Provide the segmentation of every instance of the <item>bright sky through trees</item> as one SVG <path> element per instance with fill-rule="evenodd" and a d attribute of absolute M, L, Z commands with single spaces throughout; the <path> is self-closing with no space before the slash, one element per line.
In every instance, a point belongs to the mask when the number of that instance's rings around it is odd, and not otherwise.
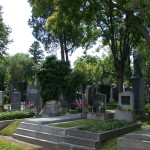
<path fill-rule="evenodd" d="M 32 30 L 28 25 L 28 19 L 30 18 L 31 14 L 31 9 L 27 0 L 0 0 L 0 5 L 4 8 L 2 9 L 3 15 L 4 23 L 12 28 L 12 32 L 10 38 L 11 40 L 12 38 L 14 42 L 13 42 L 10 44 L 9 44 L 7 52 L 8 53 L 11 55 L 13 55 L 17 53 L 28 53 L 29 48 L 31 45 L 35 40 L 33 36 L 32 35 Z M 76 58 L 84 55 L 83 52 L 82 48 L 79 48 L 79 49 L 75 51 L 71 57 L 69 55 L 69 60 L 71 60 L 72 64 L 76 59 Z M 89 49 L 87 54 L 102 56 L 101 55 L 101 53 L 92 53 L 94 52 L 96 47 L 95 47 L 90 50 Z M 60 57 L 60 52 L 57 52 L 57 55 L 59 59 Z"/>
<path fill-rule="evenodd" d="M 2 9 L 3 15 L 4 23 L 12 28 L 12 32 L 10 38 L 11 40 L 12 38 L 14 42 L 13 42 L 7 47 L 9 48 L 7 51 L 8 53 L 12 55 L 18 52 L 22 52 L 27 53 L 29 48 L 31 44 L 34 40 L 33 36 L 32 35 L 32 30 L 28 25 L 28 20 L 31 14 L 31 10 L 28 2 L 26 1 L 28 0 L 0 0 L 0 5 L 4 8 Z"/>

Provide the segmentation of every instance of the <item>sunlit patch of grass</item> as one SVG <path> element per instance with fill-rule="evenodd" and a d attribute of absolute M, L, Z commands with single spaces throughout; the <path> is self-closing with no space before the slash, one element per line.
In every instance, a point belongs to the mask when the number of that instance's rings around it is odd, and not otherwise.
<path fill-rule="evenodd" d="M 22 120 L 17 120 L 11 123 L 6 127 L 0 131 L 0 135 L 3 135 L 10 136 L 14 133 L 16 132 L 16 128 L 18 128 L 20 124 L 20 123 L 24 121 L 24 119 L 20 119 Z"/>
<path fill-rule="evenodd" d="M 7 141 L 0 140 L 0 150 L 26 150 L 24 148 L 18 145 L 10 143 L 11 142 L 5 142 Z"/>

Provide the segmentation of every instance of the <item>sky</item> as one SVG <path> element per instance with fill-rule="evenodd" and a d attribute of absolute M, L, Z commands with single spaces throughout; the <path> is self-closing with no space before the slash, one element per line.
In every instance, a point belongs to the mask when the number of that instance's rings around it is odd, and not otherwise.
<path fill-rule="evenodd" d="M 31 15 L 31 9 L 27 0 L 0 0 L 0 5 L 4 6 L 3 7 L 2 11 L 3 13 L 3 20 L 5 24 L 10 26 L 12 30 L 12 32 L 10 36 L 10 39 L 13 39 L 13 42 L 10 44 L 9 44 L 7 52 L 11 55 L 15 55 L 13 54 L 20 52 L 18 53 L 24 52 L 22 53 L 27 53 L 30 46 L 35 39 L 34 38 L 32 35 L 32 30 L 28 25 L 28 20 Z"/>
<path fill-rule="evenodd" d="M 8 45 L 8 49 L 7 52 L 11 55 L 13 55 L 17 53 L 28 53 L 29 48 L 34 41 L 36 40 L 32 35 L 32 30 L 28 25 L 28 21 L 31 15 L 31 8 L 28 3 L 27 0 L 0 0 L 0 5 L 4 8 L 2 9 L 3 15 L 3 20 L 5 24 L 10 26 L 12 30 L 12 32 L 10 36 L 10 39 L 14 39 L 12 43 Z M 81 48 L 77 49 L 69 58 L 70 59 L 72 64 L 77 58 L 84 55 L 83 53 L 83 49 Z M 94 53 L 95 49 L 96 49 L 97 45 L 95 47 L 89 50 L 88 50 L 87 54 L 94 55 L 102 56 L 102 54 L 103 52 L 98 53 Z M 60 52 L 57 52 L 57 57 L 60 58 Z"/>

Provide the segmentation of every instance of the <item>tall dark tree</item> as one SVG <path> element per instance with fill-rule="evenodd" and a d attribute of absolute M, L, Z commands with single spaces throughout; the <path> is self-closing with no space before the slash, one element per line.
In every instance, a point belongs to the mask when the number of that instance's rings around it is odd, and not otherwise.
<path fill-rule="evenodd" d="M 28 52 L 32 55 L 33 61 L 34 59 L 35 64 L 37 64 L 41 62 L 44 56 L 43 52 L 44 52 L 41 48 L 40 43 L 38 41 L 34 41 L 30 47 L 28 51 L 30 51 Z"/>
<path fill-rule="evenodd" d="M 4 56 L 2 55 L 6 54 L 7 45 L 12 41 L 9 39 L 9 36 L 11 32 L 10 26 L 9 28 L 8 26 L 4 24 L 2 16 L 2 8 L 0 5 L 0 56 Z"/>
<path fill-rule="evenodd" d="M 113 6 L 113 1 L 111 0 L 104 0 L 98 1 L 100 0 L 92 1 L 78 1 L 72 0 L 74 1 L 61 0 L 61 4 L 59 9 L 63 9 L 65 14 L 66 18 L 70 18 L 67 20 L 71 20 L 71 24 L 75 25 L 79 25 L 84 24 L 82 25 L 86 28 L 81 32 L 85 35 L 87 35 L 92 31 L 89 29 L 93 29 L 95 26 L 100 31 L 98 36 L 103 38 L 103 43 L 104 45 L 108 45 L 111 51 L 112 51 L 113 61 L 117 79 L 118 91 L 119 92 L 121 92 L 123 88 L 124 75 L 125 65 L 127 64 L 126 62 L 129 57 L 131 53 L 131 51 L 140 38 L 139 32 L 138 31 L 134 26 L 133 21 L 132 23 L 132 18 L 125 14 L 121 11 Z M 91 35 L 93 37 L 97 35 L 96 29 L 94 33 L 93 31 Z M 77 14 L 74 16 L 73 18 L 73 14 Z M 65 9 L 65 8 L 69 8 L 70 9 Z M 90 38 L 87 39 L 90 41 Z M 86 38 L 83 39 L 86 40 Z M 78 19 L 79 21 L 76 20 Z"/>
<path fill-rule="evenodd" d="M 67 20 L 66 16 L 63 15 L 63 11 L 66 11 L 63 9 L 59 9 L 61 4 L 62 4 L 61 1 L 47 1 L 45 0 L 41 1 L 29 0 L 29 2 L 32 8 L 32 17 L 29 21 L 30 26 L 34 28 L 33 35 L 39 40 L 43 43 L 44 42 L 45 44 L 46 40 L 42 40 L 48 38 L 46 45 L 47 44 L 51 45 L 52 50 L 53 49 L 59 46 L 61 51 L 61 59 L 66 60 L 68 60 L 68 53 L 70 52 L 72 53 L 75 49 L 75 48 L 80 46 L 81 45 L 86 47 L 90 44 L 89 43 L 95 41 L 90 39 L 94 38 L 92 37 L 97 38 L 97 36 L 94 36 L 93 32 L 93 28 L 95 32 L 95 27 L 91 28 L 88 29 L 82 24 L 75 25 L 71 24 L 71 20 Z M 81 33 L 85 30 L 89 30 L 88 31 L 86 35 L 87 39 L 83 40 L 85 35 Z M 86 46 L 82 43 L 88 43 Z M 78 19 L 75 21 L 79 21 Z"/>

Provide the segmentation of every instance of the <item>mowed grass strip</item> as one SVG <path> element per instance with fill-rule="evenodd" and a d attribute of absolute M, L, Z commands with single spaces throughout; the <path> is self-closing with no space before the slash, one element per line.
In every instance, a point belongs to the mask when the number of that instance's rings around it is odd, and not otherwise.
<path fill-rule="evenodd" d="M 52 126 L 66 128 L 78 126 L 90 124 L 100 122 L 100 120 L 92 119 L 84 119 L 82 120 L 72 121 L 64 123 L 53 124 L 49 126 Z"/>
<path fill-rule="evenodd" d="M 11 123 L 6 127 L 4 129 L 0 130 L 0 135 L 11 136 L 12 136 L 12 134 L 16 132 L 16 128 L 18 128 L 20 124 L 20 123 L 24 121 L 24 119 L 20 119 L 22 120 L 17 120 Z"/>
<path fill-rule="evenodd" d="M 26 150 L 24 148 L 18 145 L 12 144 L 12 143 L 1 140 L 0 141 L 0 150 Z"/>

